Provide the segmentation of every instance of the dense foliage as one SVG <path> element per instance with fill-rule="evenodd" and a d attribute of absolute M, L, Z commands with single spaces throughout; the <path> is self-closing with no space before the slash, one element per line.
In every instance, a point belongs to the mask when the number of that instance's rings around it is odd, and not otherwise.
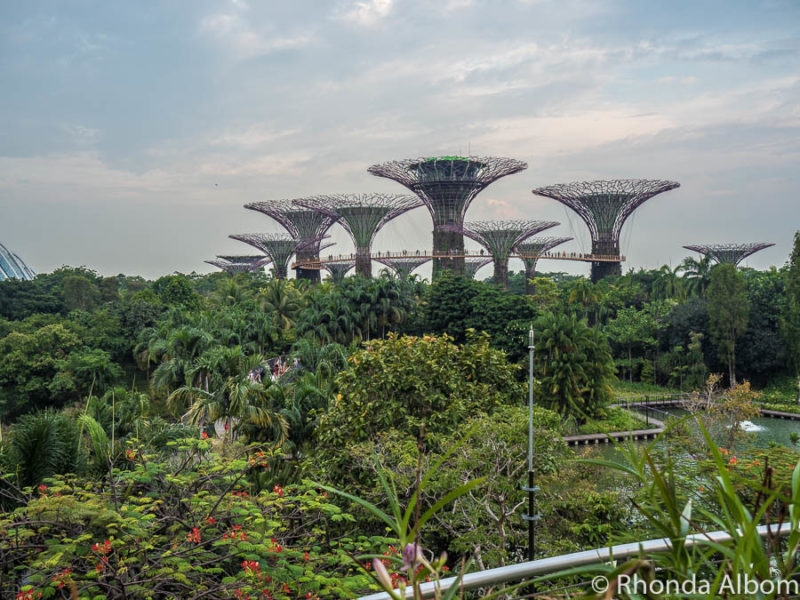
<path fill-rule="evenodd" d="M 624 498 L 644 499 L 641 490 L 595 465 L 574 463 L 560 435 L 632 427 L 636 417 L 612 407 L 617 377 L 632 389 L 700 390 L 707 430 L 725 447 L 738 443 L 740 421 L 753 413 L 753 401 L 796 404 L 798 363 L 795 334 L 800 328 L 800 240 L 786 268 L 765 271 L 737 270 L 703 260 L 591 282 L 578 276 L 540 274 L 528 296 L 523 275 L 511 274 L 509 291 L 486 283 L 446 275 L 431 285 L 416 279 L 349 277 L 336 284 L 273 280 L 259 274 L 169 275 L 150 282 L 138 277 L 102 277 L 85 268 L 63 268 L 30 281 L 0 281 L 0 506 L 0 595 L 12 597 L 159 598 L 197 596 L 228 598 L 347 598 L 376 586 L 374 578 L 349 556 L 377 553 L 390 565 L 399 562 L 397 537 L 374 515 L 347 496 L 325 496 L 322 485 L 358 495 L 379 507 L 386 501 L 379 480 L 389 478 L 397 503 L 428 509 L 451 490 L 480 480 L 414 532 L 432 557 L 447 549 L 452 566 L 471 556 L 477 569 L 520 561 L 527 551 L 522 483 L 526 482 L 528 329 L 535 327 L 535 464 L 541 515 L 536 552 L 542 556 L 654 535 L 655 531 Z M 697 430 L 676 424 L 671 433 L 676 447 L 707 457 Z M 767 390 L 759 399 L 747 384 L 719 396 L 737 377 Z M 395 583 L 410 573 L 392 572 Z M 705 476 L 700 463 L 691 477 Z M 430 472 L 419 495 L 421 474 Z"/>

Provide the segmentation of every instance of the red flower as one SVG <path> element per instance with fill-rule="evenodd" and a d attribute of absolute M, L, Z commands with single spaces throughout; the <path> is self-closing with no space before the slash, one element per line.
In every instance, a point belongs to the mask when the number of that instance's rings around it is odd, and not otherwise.
<path fill-rule="evenodd" d="M 276 484 L 274 487 L 273 492 L 277 494 L 279 497 L 283 497 L 284 495 L 283 489 L 280 485 Z"/>
<path fill-rule="evenodd" d="M 244 560 L 241 565 L 246 575 L 250 575 L 261 576 L 261 571 L 259 563 L 256 561 L 248 560 Z"/>
<path fill-rule="evenodd" d="M 735 466 L 738 462 L 736 456 L 732 456 L 729 461 L 729 464 Z"/>
<path fill-rule="evenodd" d="M 187 534 L 187 540 L 194 543 L 201 543 L 201 536 L 198 527 L 193 527 L 192 531 Z"/>
<path fill-rule="evenodd" d="M 201 438 L 204 439 L 208 439 L 209 437 L 208 435 L 204 430 L 201 434 Z"/>
<path fill-rule="evenodd" d="M 46 493 L 46 492 L 48 488 L 45 484 L 40 484 L 37 489 L 38 489 L 39 492 L 43 494 Z"/>
<path fill-rule="evenodd" d="M 214 518 L 210 516 L 208 518 L 207 516 L 206 522 L 209 524 L 215 524 L 216 522 Z"/>
<path fill-rule="evenodd" d="M 307 562 L 308 561 L 310 560 L 310 557 L 308 552 L 306 551 L 304 551 L 303 556 L 303 560 Z"/>

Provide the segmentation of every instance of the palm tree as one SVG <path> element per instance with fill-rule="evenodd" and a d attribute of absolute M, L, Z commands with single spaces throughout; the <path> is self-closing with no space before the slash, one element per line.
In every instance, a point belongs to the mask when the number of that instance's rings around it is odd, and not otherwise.
<path fill-rule="evenodd" d="M 651 294 L 653 300 L 676 299 L 680 301 L 685 300 L 686 294 L 684 280 L 678 275 L 683 269 L 682 265 L 677 265 L 673 271 L 668 265 L 664 265 L 655 272 L 655 278 L 652 283 Z"/>
<path fill-rule="evenodd" d="M 182 383 L 189 384 L 188 376 L 193 360 L 202 353 L 209 344 L 213 341 L 213 337 L 206 331 L 189 325 L 185 325 L 171 332 L 165 342 L 166 350 L 162 356 L 162 361 L 153 373 L 153 387 L 167 389 Z"/>
<path fill-rule="evenodd" d="M 686 257 L 679 267 L 683 273 L 683 277 L 686 281 L 686 288 L 689 295 L 694 296 L 704 297 L 711 280 L 711 270 L 714 262 L 710 256 L 704 256 L 698 260 L 693 257 Z"/>
<path fill-rule="evenodd" d="M 249 425 L 259 430 L 268 432 L 276 442 L 282 443 L 288 435 L 288 425 L 283 415 L 273 409 L 272 396 L 264 385 L 251 381 L 244 375 L 228 376 L 220 385 L 209 391 L 196 387 L 184 386 L 174 391 L 168 398 L 168 403 L 172 405 L 189 406 L 188 410 L 184 416 L 190 423 L 201 428 L 206 424 L 223 420 L 227 430 L 234 439 L 242 426 Z"/>
<path fill-rule="evenodd" d="M 302 296 L 292 283 L 282 280 L 271 280 L 261 291 L 258 300 L 261 309 L 272 315 L 273 321 L 279 330 L 288 331 L 295 323 L 302 309 Z"/>
<path fill-rule="evenodd" d="M 596 307 L 600 301 L 601 297 L 597 287 L 588 280 L 583 278 L 576 281 L 572 287 L 568 297 L 568 303 L 575 305 L 582 305 L 584 312 L 583 316 L 588 319 L 590 312 L 590 307 Z M 597 310 L 592 310 L 593 315 Z M 595 325 L 597 320 L 595 314 Z"/>

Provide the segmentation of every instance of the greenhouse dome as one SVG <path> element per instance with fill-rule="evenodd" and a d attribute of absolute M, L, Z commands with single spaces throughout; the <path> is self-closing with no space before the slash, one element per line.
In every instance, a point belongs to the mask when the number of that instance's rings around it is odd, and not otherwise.
<path fill-rule="evenodd" d="M 8 279 L 15 279 L 30 280 L 34 278 L 35 274 L 17 255 L 10 251 L 0 242 L 0 281 Z"/>

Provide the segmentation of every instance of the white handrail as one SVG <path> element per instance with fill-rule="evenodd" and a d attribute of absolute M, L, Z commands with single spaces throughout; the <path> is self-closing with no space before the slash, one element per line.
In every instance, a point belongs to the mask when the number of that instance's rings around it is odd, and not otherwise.
<path fill-rule="evenodd" d="M 512 581 L 523 581 L 530 578 L 582 566 L 607 563 L 612 560 L 626 559 L 641 554 L 667 552 L 672 547 L 668 538 L 661 538 L 613 546 L 609 548 L 600 548 L 569 554 L 556 556 L 467 574 L 462 579 L 461 587 L 466 590 L 495 585 Z M 685 546 L 703 545 L 710 542 L 721 543 L 733 541 L 732 536 L 726 530 L 707 533 L 698 533 L 686 536 Z M 792 531 L 790 523 L 757 526 L 758 535 L 763 538 L 770 532 L 774 534 L 787 535 Z M 431 582 L 420 585 L 423 598 L 434 597 L 436 582 Z M 391 600 L 391 596 L 384 591 L 366 596 L 362 596 L 357 600 Z M 439 581 L 440 590 L 444 592 L 456 583 L 456 576 Z M 406 598 L 413 598 L 413 589 L 406 588 Z"/>

